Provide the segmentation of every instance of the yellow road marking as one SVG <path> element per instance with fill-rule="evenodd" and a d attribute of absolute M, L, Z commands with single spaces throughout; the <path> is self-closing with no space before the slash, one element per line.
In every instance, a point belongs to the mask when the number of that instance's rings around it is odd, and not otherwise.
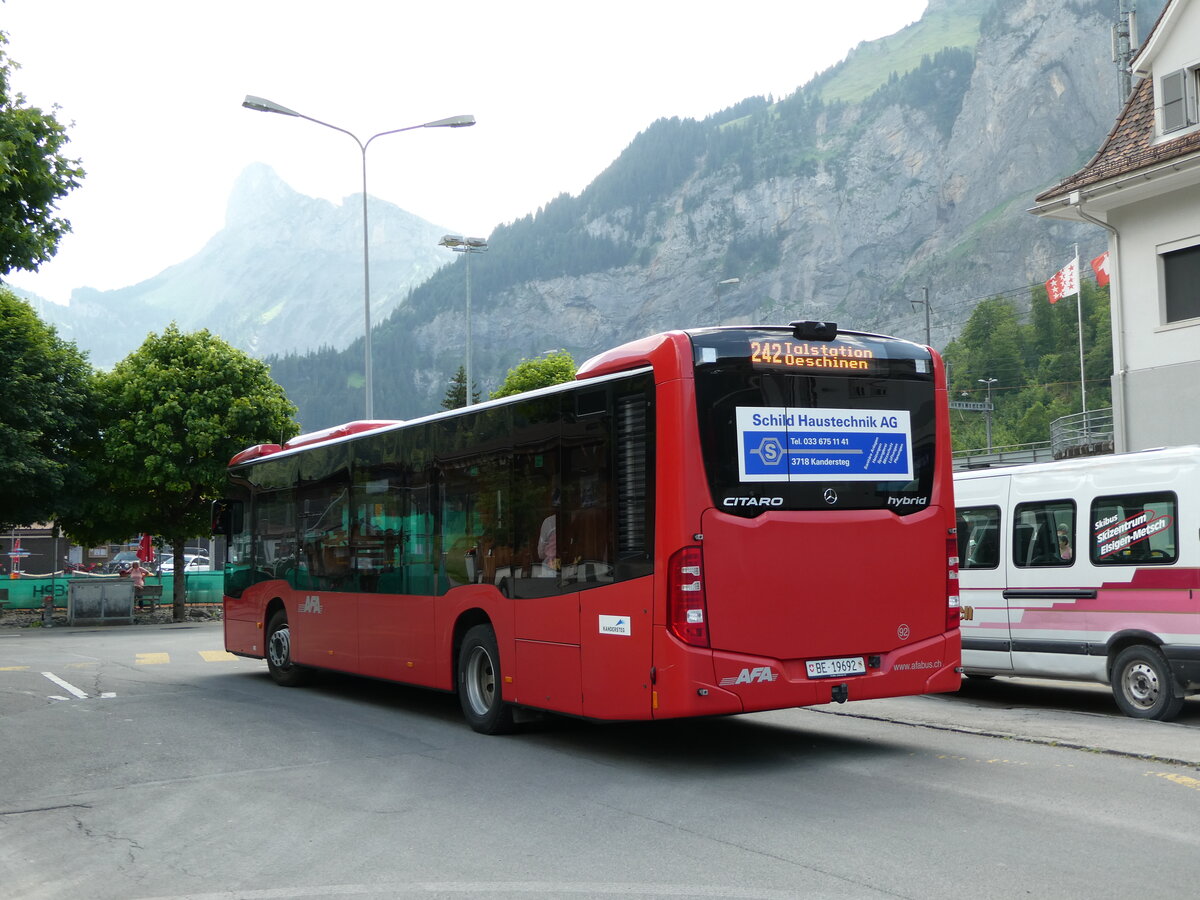
<path fill-rule="evenodd" d="M 1148 773 L 1168 780 L 1182 786 L 1191 788 L 1195 790 L 1200 790 L 1200 779 L 1193 778 L 1185 775 L 1174 773 Z"/>
<path fill-rule="evenodd" d="M 203 650 L 198 652 L 206 662 L 217 662 L 237 659 L 237 657 L 227 651 L 219 650 Z"/>
<path fill-rule="evenodd" d="M 146 665 L 165 664 L 170 662 L 170 658 L 168 653 L 163 652 L 159 653 L 140 653 L 136 654 L 136 665 Z"/>
<path fill-rule="evenodd" d="M 28 666 L 11 666 L 7 667 L 0 667 L 0 671 L 26 671 L 31 668 Z"/>

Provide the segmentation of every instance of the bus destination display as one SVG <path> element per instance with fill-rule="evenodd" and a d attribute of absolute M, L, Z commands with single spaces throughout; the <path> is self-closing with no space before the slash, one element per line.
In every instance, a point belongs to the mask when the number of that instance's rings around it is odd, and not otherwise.
<path fill-rule="evenodd" d="M 860 346 L 839 342 L 816 342 L 812 343 L 787 340 L 777 341 L 765 341 L 751 340 L 749 344 L 751 365 L 759 367 L 869 372 L 875 370 L 877 358 L 873 350 Z"/>
<path fill-rule="evenodd" d="M 911 480 L 914 476 L 910 414 L 907 410 L 759 407 L 738 407 L 736 411 L 740 480 L 744 482 L 852 481 Z"/>

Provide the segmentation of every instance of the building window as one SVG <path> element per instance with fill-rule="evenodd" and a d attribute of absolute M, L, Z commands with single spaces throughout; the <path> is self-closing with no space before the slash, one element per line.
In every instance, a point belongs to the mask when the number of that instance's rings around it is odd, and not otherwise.
<path fill-rule="evenodd" d="M 1171 323 L 1191 319 L 1200 318 L 1200 245 L 1189 247 L 1161 254 L 1165 300 L 1165 321 Z"/>
<path fill-rule="evenodd" d="M 1168 133 L 1182 129 L 1197 123 L 1196 84 L 1196 70 L 1183 69 L 1164 75 L 1160 81 L 1160 102 L 1162 113 L 1162 133 Z"/>

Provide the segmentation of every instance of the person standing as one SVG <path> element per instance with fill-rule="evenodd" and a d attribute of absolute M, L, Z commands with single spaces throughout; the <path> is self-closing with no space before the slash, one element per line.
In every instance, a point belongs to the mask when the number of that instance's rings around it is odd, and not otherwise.
<path fill-rule="evenodd" d="M 141 565 L 140 561 L 135 560 L 132 564 L 129 570 L 129 576 L 134 587 L 134 594 L 136 601 L 137 608 L 144 608 L 144 600 L 143 596 L 145 584 L 145 578 L 148 573 Z"/>

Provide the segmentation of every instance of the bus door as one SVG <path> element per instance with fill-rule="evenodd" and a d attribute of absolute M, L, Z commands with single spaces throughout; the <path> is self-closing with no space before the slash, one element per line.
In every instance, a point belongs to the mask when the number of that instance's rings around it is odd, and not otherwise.
<path fill-rule="evenodd" d="M 1014 672 L 1034 668 L 1051 676 L 1079 677 L 1088 667 L 1089 639 L 1089 610 L 1098 593 L 1091 581 L 1088 561 L 1076 554 L 1081 530 L 1076 499 L 1087 489 L 1078 476 L 1043 476 L 1036 479 L 1014 474 L 1010 480 L 1010 502 L 1008 580 L 1004 595 L 1007 602 Z"/>
<path fill-rule="evenodd" d="M 1008 581 L 1008 545 L 1007 518 L 1009 478 L 998 476 L 957 483 L 956 488 L 961 608 L 961 626 L 964 667 L 1000 672 L 1012 671 L 1012 664 L 1008 602 L 1005 597 Z"/>

